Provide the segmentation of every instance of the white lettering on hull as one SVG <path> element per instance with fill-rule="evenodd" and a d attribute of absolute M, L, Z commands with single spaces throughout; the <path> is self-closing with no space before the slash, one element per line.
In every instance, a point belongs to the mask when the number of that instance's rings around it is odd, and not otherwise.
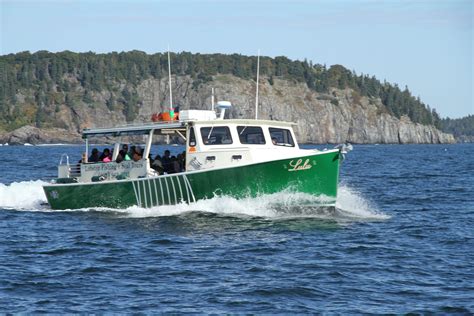
<path fill-rule="evenodd" d="M 305 170 L 311 169 L 314 166 L 310 163 L 310 159 L 308 157 L 303 163 L 303 159 L 293 160 L 290 161 L 288 170 L 289 172 Z M 315 164 L 315 162 L 312 163 Z"/>

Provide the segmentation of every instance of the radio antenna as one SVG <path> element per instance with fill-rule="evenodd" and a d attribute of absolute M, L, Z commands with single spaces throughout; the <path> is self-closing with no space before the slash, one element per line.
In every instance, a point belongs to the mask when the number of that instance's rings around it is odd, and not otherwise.
<path fill-rule="evenodd" d="M 211 110 L 214 111 L 214 101 L 215 103 L 214 98 L 214 88 L 211 88 Z"/>
<path fill-rule="evenodd" d="M 171 78 L 171 74 L 170 57 L 170 52 L 169 43 L 168 46 L 168 63 L 169 81 L 169 85 L 170 103 L 170 109 L 169 107 L 170 115 L 171 119 L 173 119 L 174 115 L 173 103 L 172 98 L 172 93 Z"/>
<path fill-rule="evenodd" d="M 258 50 L 257 61 L 257 71 L 256 88 L 256 92 L 255 109 L 255 120 L 259 119 L 258 118 L 258 106 L 259 88 L 259 65 L 260 53 L 260 49 Z"/>

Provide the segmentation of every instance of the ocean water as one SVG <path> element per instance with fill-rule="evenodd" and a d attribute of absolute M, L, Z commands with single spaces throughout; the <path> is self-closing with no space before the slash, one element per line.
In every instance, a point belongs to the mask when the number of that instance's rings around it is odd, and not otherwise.
<path fill-rule="evenodd" d="M 254 199 L 238 200 L 228 197 L 221 197 L 192 204 L 144 209 L 136 207 L 121 210 L 91 209 L 52 211 L 46 206 L 41 186 L 56 175 L 56 166 L 62 153 L 68 153 L 73 161 L 80 159 L 81 146 L 0 146 L 0 313 L 82 313 L 151 313 L 155 312 L 291 314 L 322 313 L 334 314 L 405 313 L 466 315 L 474 313 L 474 144 L 450 145 L 356 145 L 344 161 L 336 210 L 315 207 L 316 197 L 283 192 Z M 169 147 L 175 153 L 183 148 Z"/>

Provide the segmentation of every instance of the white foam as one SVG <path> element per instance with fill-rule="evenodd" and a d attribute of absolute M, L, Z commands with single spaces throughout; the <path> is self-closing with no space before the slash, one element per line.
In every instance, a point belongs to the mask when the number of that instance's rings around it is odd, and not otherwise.
<path fill-rule="evenodd" d="M 362 194 L 351 188 L 346 186 L 341 186 L 338 191 L 338 195 L 336 203 L 336 207 L 341 211 L 347 215 L 354 217 L 366 219 L 378 219 L 383 220 L 391 217 L 381 212 L 368 200 L 364 198 Z"/>
<path fill-rule="evenodd" d="M 41 203 L 46 202 L 46 198 L 44 193 L 42 187 L 46 182 L 39 180 L 34 181 L 14 182 L 8 185 L 2 184 L 0 182 L 0 208 L 27 209 L 36 209 L 40 208 Z"/>
<path fill-rule="evenodd" d="M 275 217 L 276 215 L 275 210 L 269 205 L 268 201 L 269 195 L 256 198 L 250 198 L 238 199 L 228 196 L 220 196 L 210 199 L 200 200 L 194 203 L 189 204 L 183 203 L 177 205 L 167 206 L 161 206 L 150 208 L 142 208 L 135 206 L 124 210 L 128 216 L 135 217 L 144 217 L 169 216 L 183 214 L 189 212 L 196 211 L 227 215 L 237 215 L 267 217 Z"/>
<path fill-rule="evenodd" d="M 321 218 L 367 220 L 382 220 L 390 218 L 390 217 L 380 212 L 375 208 L 361 195 L 354 190 L 344 186 L 339 189 L 339 195 L 336 204 L 337 212 L 327 212 L 328 208 L 321 207 L 321 204 L 326 204 L 332 201 L 329 197 L 317 197 L 309 194 L 286 191 L 252 198 L 237 199 L 229 196 L 220 196 L 205 200 L 201 200 L 191 204 L 184 203 L 171 206 L 161 206 L 150 208 L 141 208 L 136 206 L 121 210 L 126 216 L 139 218 L 144 217 L 154 217 L 180 215 L 189 212 L 196 211 L 226 215 L 239 216 L 262 217 L 272 219 L 278 219 L 300 217 L 314 217 Z"/>

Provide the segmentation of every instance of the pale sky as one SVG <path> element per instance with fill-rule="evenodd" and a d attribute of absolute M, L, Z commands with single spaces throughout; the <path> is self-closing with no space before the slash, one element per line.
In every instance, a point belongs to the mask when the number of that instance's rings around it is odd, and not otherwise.
<path fill-rule="evenodd" d="M 256 55 L 258 49 L 266 56 L 286 56 L 291 59 L 308 60 L 327 65 L 340 64 L 359 73 L 374 75 L 381 81 L 386 80 L 403 88 L 407 85 L 412 93 L 437 110 L 442 117 L 459 117 L 474 113 L 473 84 L 473 44 L 474 0 L 354 1 L 344 0 L 292 0 L 213 1 L 209 0 L 141 1 L 85 1 L 59 0 L 43 1 L 1 0 L 1 35 L 0 50 L 2 55 L 16 52 L 45 50 L 56 52 L 67 50 L 78 52 L 90 51 L 103 53 L 115 51 L 141 50 L 148 53 L 165 52 L 169 43 L 172 52 L 188 51 L 195 53 L 239 53 L 245 55 Z"/>

